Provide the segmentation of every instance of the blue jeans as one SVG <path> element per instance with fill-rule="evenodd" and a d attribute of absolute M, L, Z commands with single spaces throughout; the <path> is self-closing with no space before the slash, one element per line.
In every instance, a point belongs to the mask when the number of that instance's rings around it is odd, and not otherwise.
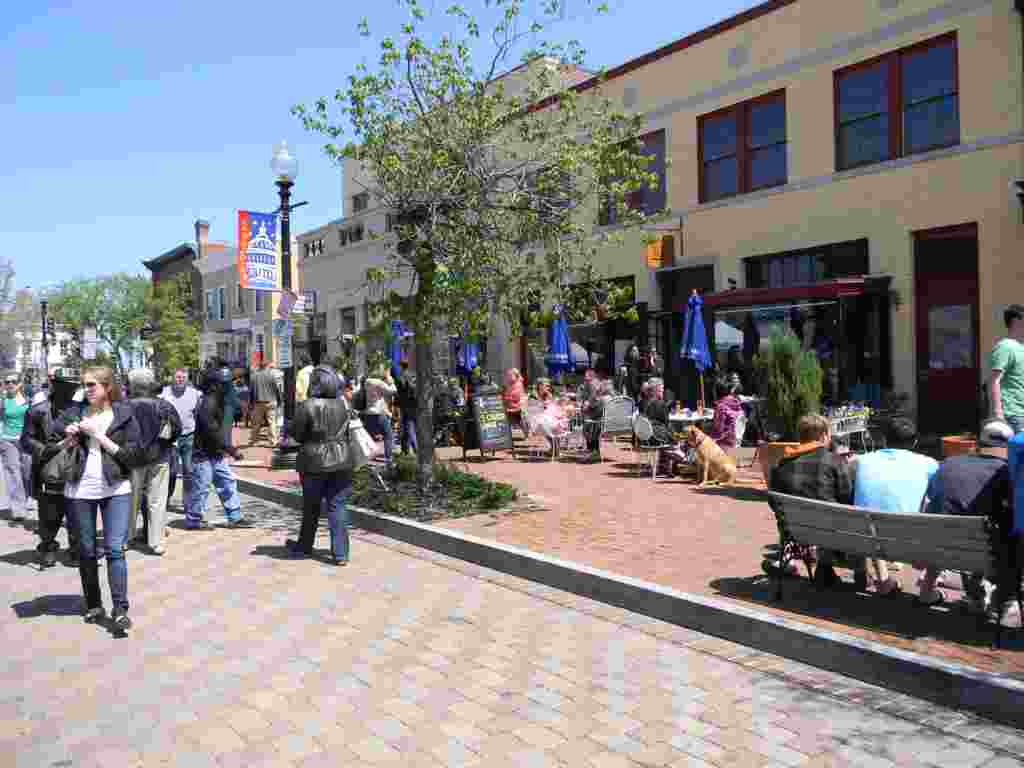
<path fill-rule="evenodd" d="M 416 414 L 406 415 L 404 410 L 401 417 L 401 433 L 400 441 L 402 454 L 406 452 L 407 446 L 411 445 L 412 453 L 418 453 L 416 430 Z"/>
<path fill-rule="evenodd" d="M 349 560 L 349 539 L 348 528 L 350 524 L 350 518 L 346 503 L 351 490 L 350 477 L 341 473 L 325 473 L 323 474 L 305 474 L 301 476 L 303 492 L 303 515 L 298 544 L 300 549 L 306 552 L 312 551 L 321 512 L 322 503 L 326 503 L 332 553 L 335 558 Z"/>
<path fill-rule="evenodd" d="M 1024 432 L 1024 416 L 1006 416 L 1006 420 L 1009 425 L 1015 434 Z"/>
<path fill-rule="evenodd" d="M 107 563 L 108 579 L 112 605 L 115 610 L 127 611 L 129 605 L 127 597 L 127 569 L 124 551 L 131 508 L 131 494 L 125 494 L 98 500 L 67 499 L 68 511 L 77 526 L 83 588 L 88 608 L 100 607 L 102 603 L 96 573 L 96 547 L 97 511 L 102 516 L 104 546 Z"/>
<path fill-rule="evenodd" d="M 236 522 L 241 518 L 240 503 L 236 480 L 230 465 L 225 460 L 223 456 L 216 457 L 203 457 L 192 465 L 191 484 L 186 486 L 189 501 L 186 505 L 186 525 L 197 525 L 204 520 L 207 510 L 208 489 L 211 479 L 222 503 L 228 522 Z"/>
<path fill-rule="evenodd" d="M 384 452 L 386 460 L 390 463 L 392 456 L 392 448 L 393 436 L 391 420 L 390 416 L 378 414 L 365 414 L 360 418 L 368 434 L 372 436 L 383 435 L 384 441 Z"/>

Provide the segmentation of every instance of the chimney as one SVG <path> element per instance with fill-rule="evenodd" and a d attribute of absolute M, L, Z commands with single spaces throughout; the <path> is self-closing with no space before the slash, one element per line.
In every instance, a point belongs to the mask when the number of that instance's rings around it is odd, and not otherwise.
<path fill-rule="evenodd" d="M 197 258 L 202 258 L 206 255 L 208 240 L 209 222 L 198 218 L 195 223 L 195 235 L 198 251 Z"/>

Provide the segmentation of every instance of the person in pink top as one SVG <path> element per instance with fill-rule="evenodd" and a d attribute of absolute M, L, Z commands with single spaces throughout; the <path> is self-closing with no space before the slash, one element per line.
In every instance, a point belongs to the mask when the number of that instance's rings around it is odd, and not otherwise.
<path fill-rule="evenodd" d="M 522 430 L 522 410 L 526 397 L 524 384 L 520 371 L 516 368 L 510 368 L 505 371 L 504 386 L 502 394 L 503 401 L 510 425 L 518 425 Z"/>
<path fill-rule="evenodd" d="M 739 376 L 735 372 L 729 375 L 727 386 L 727 395 L 719 399 L 715 407 L 714 416 L 709 435 L 723 450 L 729 450 L 735 448 L 737 443 L 736 427 L 737 421 L 743 414 L 742 404 L 738 396 L 741 386 Z"/>

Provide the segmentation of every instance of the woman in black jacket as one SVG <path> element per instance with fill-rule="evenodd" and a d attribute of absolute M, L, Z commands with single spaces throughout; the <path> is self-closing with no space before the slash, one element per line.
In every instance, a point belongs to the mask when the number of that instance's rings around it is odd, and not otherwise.
<path fill-rule="evenodd" d="M 221 501 L 229 528 L 243 525 L 237 482 L 231 466 L 224 458 L 228 455 L 241 460 L 242 453 L 231 444 L 232 412 L 227 405 L 223 378 L 219 369 L 212 369 L 206 372 L 202 388 L 203 396 L 195 410 L 196 422 L 193 449 L 193 465 L 186 507 L 186 528 L 194 530 L 208 527 L 206 516 L 209 484 L 212 482 Z"/>
<path fill-rule="evenodd" d="M 124 399 L 109 367 L 95 367 L 84 370 L 83 380 L 86 402 L 68 411 L 62 419 L 65 439 L 61 444 L 75 450 L 64 493 L 70 513 L 79 533 L 80 573 L 86 604 L 85 620 L 89 623 L 101 622 L 105 617 L 98 575 L 96 544 L 96 515 L 101 514 L 114 628 L 123 632 L 132 626 L 128 616 L 127 569 L 124 553 L 131 506 L 130 470 L 138 465 L 140 452 L 140 433 L 130 405 Z"/>
<path fill-rule="evenodd" d="M 326 502 L 334 565 L 347 565 L 349 558 L 348 511 L 345 503 L 351 490 L 352 474 L 349 464 L 347 433 L 349 413 L 347 403 L 340 397 L 341 383 L 337 374 L 329 367 L 319 366 L 311 373 L 307 400 L 298 404 L 289 434 L 300 446 L 296 462 L 303 489 L 303 517 L 298 541 L 287 539 L 285 548 L 295 557 L 306 557 L 312 554 L 322 503 Z"/>
<path fill-rule="evenodd" d="M 48 568 L 55 565 L 59 544 L 55 541 L 63 521 L 66 526 L 68 535 L 68 566 L 79 568 L 79 545 L 77 532 L 64 497 L 64 484 L 43 483 L 42 469 L 60 450 L 60 442 L 64 437 L 61 415 L 71 404 L 77 384 L 56 376 L 50 384 L 49 397 L 31 408 L 26 415 L 20 442 L 21 451 L 32 458 L 32 476 L 35 484 L 32 495 L 38 499 L 39 511 L 38 533 L 41 540 L 36 550 L 40 553 L 40 568 Z"/>

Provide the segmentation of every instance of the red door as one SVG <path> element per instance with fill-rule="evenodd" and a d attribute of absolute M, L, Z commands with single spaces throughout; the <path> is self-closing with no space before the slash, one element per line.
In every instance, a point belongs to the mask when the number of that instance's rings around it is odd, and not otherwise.
<path fill-rule="evenodd" d="M 947 435 L 976 430 L 979 422 L 979 391 L 980 373 L 978 332 L 979 306 L 977 229 L 974 224 L 915 233 L 915 250 L 914 259 L 919 431 L 923 434 Z"/>

